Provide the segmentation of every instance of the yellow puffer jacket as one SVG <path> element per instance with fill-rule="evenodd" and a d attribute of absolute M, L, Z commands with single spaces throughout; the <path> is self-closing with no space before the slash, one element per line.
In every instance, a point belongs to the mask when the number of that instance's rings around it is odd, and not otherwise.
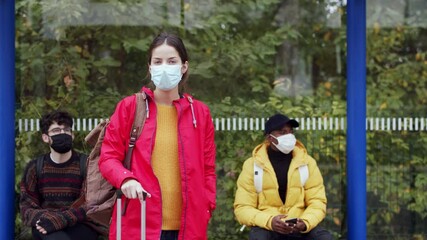
<path fill-rule="evenodd" d="M 283 214 L 290 218 L 298 217 L 304 221 L 307 227 L 305 232 L 309 232 L 321 222 L 325 216 L 327 200 L 323 183 L 323 179 L 316 162 L 312 157 L 308 155 L 304 146 L 301 142 L 297 141 L 288 173 L 288 182 L 286 198 L 286 202 L 283 204 L 278 191 L 279 186 L 277 181 L 275 172 L 268 158 L 267 149 L 269 143 L 266 142 L 257 146 L 253 151 L 253 155 L 244 162 L 243 168 L 237 182 L 237 188 L 234 205 L 235 216 L 240 223 L 249 226 L 256 226 L 272 230 L 271 223 L 273 217 L 277 215 Z M 264 169 L 262 193 L 257 194 L 254 184 L 254 161 Z M 308 165 L 309 176 L 304 186 L 302 186 L 298 168 L 302 165 Z"/>

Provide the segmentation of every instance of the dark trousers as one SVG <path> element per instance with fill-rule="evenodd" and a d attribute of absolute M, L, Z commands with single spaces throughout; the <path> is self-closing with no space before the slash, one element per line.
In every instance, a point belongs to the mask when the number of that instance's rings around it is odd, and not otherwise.
<path fill-rule="evenodd" d="M 45 235 L 41 233 L 34 227 L 32 229 L 32 233 L 33 239 L 38 240 L 97 240 L 98 238 L 98 233 L 94 230 L 88 226 L 82 223 L 77 223 L 76 225 L 69 227 L 66 228 L 59 231 L 53 232 Z"/>
<path fill-rule="evenodd" d="M 161 236 L 160 240 L 178 240 L 178 236 L 179 232 L 178 230 L 162 230 L 161 235 Z"/>
<path fill-rule="evenodd" d="M 262 228 L 258 227 L 252 227 L 250 232 L 249 235 L 249 240 L 333 240 L 333 238 L 331 234 L 326 230 L 320 227 L 316 227 L 309 232 L 304 234 L 298 233 L 300 234 L 282 234 Z"/>

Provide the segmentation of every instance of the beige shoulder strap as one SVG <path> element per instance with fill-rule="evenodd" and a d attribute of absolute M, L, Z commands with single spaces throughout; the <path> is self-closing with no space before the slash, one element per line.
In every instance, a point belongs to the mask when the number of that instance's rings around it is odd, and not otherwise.
<path fill-rule="evenodd" d="M 130 134 L 129 148 L 128 149 L 124 162 L 124 166 L 128 169 L 130 169 L 131 165 L 131 158 L 134 146 L 135 146 L 136 141 L 140 135 L 142 131 L 146 118 L 146 95 L 144 92 L 140 92 L 135 94 L 136 96 L 136 100 L 135 115 L 134 120 Z"/>

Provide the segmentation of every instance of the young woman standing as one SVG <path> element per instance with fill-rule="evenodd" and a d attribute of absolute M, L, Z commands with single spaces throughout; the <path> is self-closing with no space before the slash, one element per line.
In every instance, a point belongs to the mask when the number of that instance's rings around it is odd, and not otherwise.
<path fill-rule="evenodd" d="M 110 120 L 102 146 L 99 164 L 100 170 L 104 177 L 114 186 L 122 190 L 126 198 L 130 200 L 125 214 L 122 218 L 122 239 L 136 239 L 140 234 L 140 210 L 143 191 L 148 193 L 146 219 L 146 239 L 207 239 L 207 228 L 209 220 L 215 207 L 216 186 L 214 128 L 209 108 L 203 103 L 182 92 L 183 87 L 188 76 L 189 63 L 186 49 L 181 39 L 173 34 L 162 33 L 154 39 L 149 49 L 148 63 L 151 80 L 155 86 L 154 91 L 144 87 L 141 91 L 146 92 L 148 109 L 144 127 L 133 151 L 131 169 L 127 170 L 123 165 L 123 160 L 128 147 L 130 133 L 134 117 L 136 96 L 128 96 L 119 102 Z M 112 222 L 110 228 L 110 239 L 116 239 L 116 209 L 114 209 Z"/>

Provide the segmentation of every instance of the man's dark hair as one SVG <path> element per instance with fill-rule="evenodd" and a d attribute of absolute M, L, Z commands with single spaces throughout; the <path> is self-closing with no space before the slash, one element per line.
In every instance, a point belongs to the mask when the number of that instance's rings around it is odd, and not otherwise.
<path fill-rule="evenodd" d="M 39 123 L 41 131 L 43 134 L 47 134 L 50 126 L 55 123 L 59 125 L 64 125 L 64 126 L 72 128 L 73 124 L 73 120 L 71 116 L 68 112 L 62 111 L 53 111 L 42 116 Z"/>

